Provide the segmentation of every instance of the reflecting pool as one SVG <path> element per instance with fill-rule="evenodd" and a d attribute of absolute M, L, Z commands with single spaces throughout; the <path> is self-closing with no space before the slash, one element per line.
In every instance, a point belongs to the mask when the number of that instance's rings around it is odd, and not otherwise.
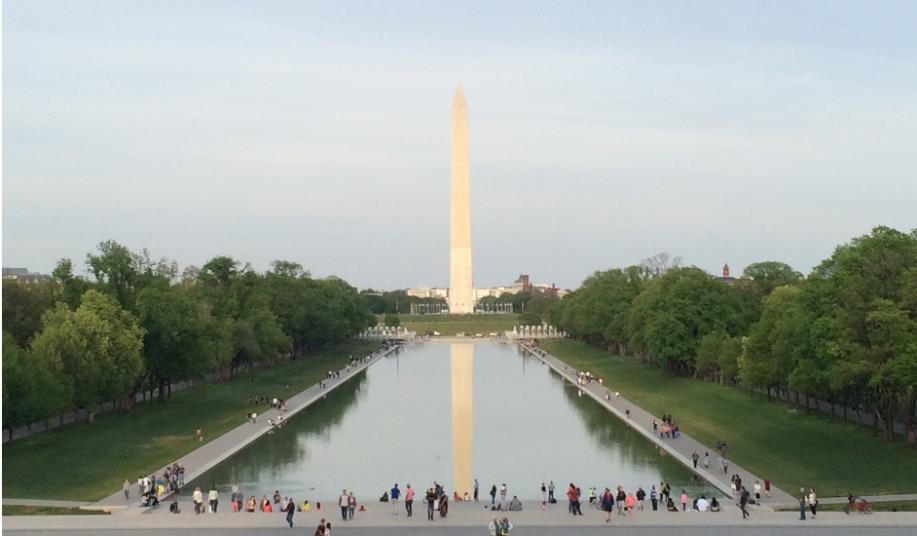
<path fill-rule="evenodd" d="M 668 481 L 674 490 L 715 492 L 686 469 L 533 357 L 527 356 L 511 345 L 492 341 L 458 342 L 433 341 L 409 346 L 378 362 L 270 434 L 226 460 L 193 483 L 203 488 L 212 484 L 227 493 L 233 483 L 240 484 L 244 495 L 272 495 L 275 489 L 298 500 L 330 500 L 343 488 L 353 490 L 359 501 L 374 501 L 395 482 L 424 490 L 436 479 L 448 492 L 470 493 L 473 479 L 479 479 L 482 500 L 493 484 L 507 483 L 510 494 L 525 499 L 539 499 L 541 482 L 554 481 L 559 496 L 571 480 L 582 488 L 624 485 L 628 490 Z"/>

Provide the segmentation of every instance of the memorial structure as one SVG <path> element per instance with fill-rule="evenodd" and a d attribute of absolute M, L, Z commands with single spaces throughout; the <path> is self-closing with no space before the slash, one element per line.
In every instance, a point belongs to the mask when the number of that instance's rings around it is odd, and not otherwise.
<path fill-rule="evenodd" d="M 450 283 L 448 299 L 450 313 L 457 314 L 473 313 L 475 304 L 472 279 L 469 180 L 468 134 L 467 121 L 467 105 L 462 89 L 458 86 L 453 100 L 452 111 L 451 183 L 450 260 Z"/>

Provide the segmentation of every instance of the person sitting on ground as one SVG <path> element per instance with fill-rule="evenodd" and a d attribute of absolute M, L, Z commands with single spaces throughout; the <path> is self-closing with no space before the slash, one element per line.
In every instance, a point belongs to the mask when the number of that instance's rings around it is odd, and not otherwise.
<path fill-rule="evenodd" d="M 281 501 L 281 496 L 279 492 L 279 490 L 275 490 L 275 492 L 272 498 L 273 498 L 273 503 L 278 505 Z"/>
<path fill-rule="evenodd" d="M 522 504 L 518 497 L 514 495 L 509 505 L 508 510 L 511 511 L 521 511 L 522 509 Z"/>
<path fill-rule="evenodd" d="M 471 500 L 471 498 L 468 492 L 466 491 L 463 496 L 462 499 L 462 500 L 466 502 Z"/>
<path fill-rule="evenodd" d="M 457 491 L 458 490 L 455 490 L 453 496 L 453 500 L 457 502 L 462 501 L 462 500 Z"/>
<path fill-rule="evenodd" d="M 713 512 L 719 512 L 721 508 L 719 502 L 718 502 L 716 497 L 712 497 L 710 504 L 710 511 Z"/>
<path fill-rule="evenodd" d="M 308 500 L 305 500 L 301 508 L 302 513 L 303 512 L 308 512 L 311 510 L 311 506 Z"/>
<path fill-rule="evenodd" d="M 388 491 L 385 491 L 378 501 L 383 502 L 389 502 L 389 498 Z"/>
<path fill-rule="evenodd" d="M 263 495 L 261 500 L 260 503 L 260 508 L 262 512 L 268 512 L 272 511 L 271 503 L 270 502 L 266 495 Z"/>
<path fill-rule="evenodd" d="M 254 496 L 250 496 L 246 504 L 246 511 L 249 512 L 254 512 L 256 508 L 256 500 Z"/>
<path fill-rule="evenodd" d="M 669 512 L 677 512 L 679 511 L 672 498 L 670 496 L 667 501 L 666 507 Z"/>
<path fill-rule="evenodd" d="M 180 513 L 180 506 L 177 500 L 173 500 L 173 501 L 170 505 L 170 509 L 169 507 L 170 512 L 176 514 Z"/>
<path fill-rule="evenodd" d="M 705 512 L 708 510 L 709 504 L 704 495 L 700 497 L 700 498 L 696 500 L 695 507 L 696 511 Z"/>

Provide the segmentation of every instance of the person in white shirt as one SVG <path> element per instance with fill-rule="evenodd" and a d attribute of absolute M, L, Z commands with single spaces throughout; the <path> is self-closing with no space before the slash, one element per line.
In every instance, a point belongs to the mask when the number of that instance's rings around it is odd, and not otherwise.
<path fill-rule="evenodd" d="M 202 506 L 203 502 L 203 498 L 202 493 L 199 487 L 196 487 L 192 495 L 192 499 L 194 504 L 196 514 L 200 514 L 203 510 Z"/>
<path fill-rule="evenodd" d="M 755 496 L 756 501 L 760 501 L 761 495 L 761 490 L 762 488 L 760 482 L 756 480 L 753 486 L 753 489 Z"/>
<path fill-rule="evenodd" d="M 696 505 L 696 509 L 701 512 L 705 512 L 708 510 L 709 504 L 705 497 L 703 495 L 702 497 L 698 499 Z"/>
<path fill-rule="evenodd" d="M 218 505 L 218 492 L 213 484 L 209 491 L 208 496 L 208 500 L 211 513 L 217 513 Z"/>
<path fill-rule="evenodd" d="M 342 514 L 342 518 L 345 522 L 348 518 L 349 506 L 349 496 L 347 493 L 346 489 L 341 491 L 342 493 L 339 499 L 339 505 L 341 509 Z"/>

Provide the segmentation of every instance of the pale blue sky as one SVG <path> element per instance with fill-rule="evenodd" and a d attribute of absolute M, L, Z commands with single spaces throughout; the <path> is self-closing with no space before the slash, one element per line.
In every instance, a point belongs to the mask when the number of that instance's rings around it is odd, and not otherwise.
<path fill-rule="evenodd" d="M 881 224 L 907 230 L 917 225 L 917 3 L 913 2 L 345 2 L 54 2 L 10 0 L 3 3 L 3 264 L 48 272 L 60 256 L 80 263 L 97 242 L 109 238 L 198 266 L 214 255 L 230 254 L 263 270 L 275 257 L 298 261 L 318 275 L 336 274 L 363 288 L 448 284 L 448 212 L 451 97 L 460 81 L 469 105 L 474 284 L 507 284 L 523 271 L 539 281 L 573 288 L 593 270 L 632 264 L 664 249 L 714 273 L 728 260 L 735 272 L 754 260 L 781 260 L 806 273 L 838 244 Z"/>

